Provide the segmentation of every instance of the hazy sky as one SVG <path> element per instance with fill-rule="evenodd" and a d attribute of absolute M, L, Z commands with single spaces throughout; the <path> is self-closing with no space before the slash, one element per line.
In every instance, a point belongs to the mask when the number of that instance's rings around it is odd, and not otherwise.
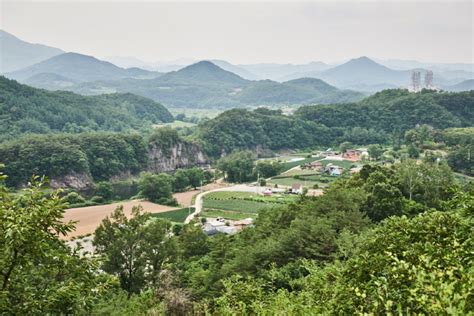
<path fill-rule="evenodd" d="M 430 62 L 473 62 L 473 1 L 467 1 L 313 1 L 299 2 L 251 1 L 232 2 L 226 1 L 210 2 L 110 1 L 79 1 L 65 0 L 53 2 L 13 0 L 1 0 L 0 27 L 27 41 L 41 43 L 63 49 L 101 57 L 108 56 L 134 56 L 148 61 L 169 60 L 182 58 L 205 59 L 223 59 L 236 63 L 277 62 L 284 63 L 300 63 L 319 60 L 327 62 L 334 62 L 364 55 L 381 58 L 415 59 Z"/>

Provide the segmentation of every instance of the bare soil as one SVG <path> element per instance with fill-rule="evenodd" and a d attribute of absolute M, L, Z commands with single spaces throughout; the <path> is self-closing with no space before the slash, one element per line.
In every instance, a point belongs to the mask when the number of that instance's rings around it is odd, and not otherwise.
<path fill-rule="evenodd" d="M 65 239 L 70 239 L 70 238 L 93 233 L 100 224 L 103 219 L 111 214 L 118 206 L 123 205 L 125 215 L 130 218 L 132 207 L 140 205 L 142 206 L 145 212 L 156 213 L 164 212 L 172 210 L 179 209 L 179 207 L 171 207 L 140 200 L 135 200 L 131 201 L 126 201 L 104 205 L 75 208 L 67 209 L 65 212 L 63 222 L 74 221 L 79 221 L 76 224 L 76 230 L 70 233 Z"/>

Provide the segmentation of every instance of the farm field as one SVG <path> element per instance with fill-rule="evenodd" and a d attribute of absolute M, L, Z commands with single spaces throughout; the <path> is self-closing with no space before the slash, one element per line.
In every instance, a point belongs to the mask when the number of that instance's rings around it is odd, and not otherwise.
<path fill-rule="evenodd" d="M 276 195 L 268 197 L 265 197 L 255 193 L 245 192 L 220 191 L 211 193 L 204 197 L 203 206 L 204 207 L 203 216 L 214 217 L 209 214 L 211 214 L 230 219 L 241 219 L 249 217 L 255 218 L 259 211 L 265 208 L 269 208 L 289 203 L 297 197 L 291 196 Z"/>
<path fill-rule="evenodd" d="M 186 207 L 188 208 L 183 208 L 166 212 L 154 213 L 151 215 L 153 218 L 157 218 L 166 219 L 172 222 L 179 223 L 184 223 L 184 222 L 188 215 L 192 213 L 195 209 L 193 208 Z"/>
<path fill-rule="evenodd" d="M 221 217 L 225 219 L 234 220 L 240 220 L 248 218 L 255 218 L 257 214 L 251 214 L 239 212 L 209 209 L 205 209 L 201 214 L 201 217 L 208 218 L 216 218 Z"/>
<path fill-rule="evenodd" d="M 125 201 L 103 205 L 92 206 L 68 209 L 65 211 L 63 220 L 64 222 L 77 221 L 76 226 L 76 230 L 68 234 L 67 239 L 83 235 L 94 233 L 95 230 L 100 224 L 103 219 L 111 214 L 118 206 L 122 205 L 124 209 L 124 212 L 127 217 L 131 217 L 131 211 L 134 206 L 142 205 L 144 212 L 157 213 L 171 211 L 179 208 L 166 206 L 140 200 L 133 200 L 131 201 Z"/>

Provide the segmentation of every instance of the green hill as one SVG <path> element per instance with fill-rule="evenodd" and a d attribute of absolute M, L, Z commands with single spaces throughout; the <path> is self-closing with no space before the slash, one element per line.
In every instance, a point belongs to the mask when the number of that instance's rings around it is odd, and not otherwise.
<path fill-rule="evenodd" d="M 84 83 L 71 87 L 73 91 L 84 94 L 96 94 L 104 91 L 115 92 L 129 92 L 151 98 L 169 106 L 182 107 L 196 107 L 200 108 L 213 107 L 227 108 L 260 105 L 276 105 L 322 103 L 329 103 L 360 100 L 364 95 L 354 91 L 342 91 L 318 79 L 305 78 L 281 83 L 269 80 L 253 81 L 244 79 L 235 74 L 225 70 L 208 61 L 202 61 L 177 71 L 169 73 L 157 78 L 149 80 L 139 80 L 127 79 L 115 81 L 105 81 Z"/>
<path fill-rule="evenodd" d="M 199 137 L 210 155 L 217 156 L 238 149 L 247 149 L 268 148 L 274 150 L 289 148 L 309 148 L 315 146 L 336 146 L 345 141 L 361 144 L 386 143 L 390 140 L 403 139 L 404 132 L 420 124 L 428 124 L 439 129 L 472 126 L 474 121 L 474 91 L 458 93 L 440 93 L 433 91 L 424 91 L 420 93 L 411 93 L 406 90 L 385 90 L 356 103 L 321 104 L 301 107 L 291 116 L 284 115 L 279 111 L 272 111 L 261 108 L 254 111 L 239 109 L 229 110 L 199 126 Z"/>
<path fill-rule="evenodd" d="M 99 131 L 120 131 L 144 128 L 153 124 L 173 121 L 173 117 L 167 109 L 160 104 L 149 99 L 131 94 L 116 94 L 93 96 L 84 96 L 65 91 L 52 92 L 38 89 L 27 86 L 0 76 L 0 141 L 13 138 L 19 134 L 29 133 L 68 132 Z"/>

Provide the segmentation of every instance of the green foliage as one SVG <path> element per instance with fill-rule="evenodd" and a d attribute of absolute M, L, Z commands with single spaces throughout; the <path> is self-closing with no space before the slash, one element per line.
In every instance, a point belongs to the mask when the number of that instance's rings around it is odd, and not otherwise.
<path fill-rule="evenodd" d="M 218 169 L 224 172 L 226 177 L 227 181 L 232 182 L 238 182 L 240 183 L 252 180 L 254 179 L 254 162 L 255 158 L 253 153 L 249 151 L 236 151 L 218 160 L 216 165 Z"/>
<path fill-rule="evenodd" d="M 134 207 L 132 210 L 132 218 L 128 219 L 123 212 L 123 207 L 118 207 L 110 217 L 105 218 L 100 226 L 96 229 L 93 243 L 96 248 L 98 253 L 104 255 L 104 261 L 102 267 L 106 272 L 119 276 L 121 287 L 127 292 L 129 297 L 134 293 L 139 293 L 147 282 L 157 282 L 163 264 L 168 257 L 173 254 L 173 242 L 167 237 L 172 227 L 169 222 L 158 219 L 150 222 L 150 215 L 146 213 L 143 215 L 141 207 Z"/>
<path fill-rule="evenodd" d="M 71 192 L 66 195 L 65 200 L 70 204 L 80 204 L 85 203 L 85 199 L 80 195 L 76 192 Z"/>
<path fill-rule="evenodd" d="M 136 173 L 144 167 L 147 160 L 146 147 L 141 136 L 137 134 L 87 133 L 86 134 L 70 135 L 72 134 L 33 136 L 26 137 L 0 145 L 0 155 L 6 166 L 5 170 L 9 175 L 6 185 L 17 186 L 26 182 L 32 174 L 45 175 L 51 178 L 59 178 L 64 176 L 77 174 L 90 175 L 96 180 L 107 180 L 114 175 L 126 172 Z"/>
<path fill-rule="evenodd" d="M 94 96 L 85 96 L 61 91 L 51 92 L 26 86 L 0 76 L 0 115 L 1 119 L 0 130 L 0 141 L 9 140 L 26 133 L 42 133 L 63 132 L 72 133 L 98 131 L 116 131 L 139 130 L 146 126 L 162 122 L 172 122 L 173 118 L 169 111 L 160 104 L 145 98 L 130 94 L 117 94 Z"/>
<path fill-rule="evenodd" d="M 379 160 L 382 155 L 384 151 L 383 147 L 379 145 L 370 145 L 368 148 L 368 150 L 369 156 L 375 160 Z"/>
<path fill-rule="evenodd" d="M 112 197 L 113 199 L 113 187 L 111 183 L 103 181 L 96 184 L 95 193 L 95 195 L 102 197 L 105 200 L 110 200 Z"/>
<path fill-rule="evenodd" d="M 4 192 L 4 188 L 0 187 L 0 309 L 5 314 L 69 314 L 89 311 L 98 295 L 101 295 L 111 284 L 112 280 L 106 276 L 96 276 L 94 261 L 84 260 L 75 254 L 71 254 L 67 245 L 58 239 L 58 236 L 65 236 L 75 228 L 72 222 L 65 223 L 61 221 L 66 203 L 59 196 L 57 191 L 46 198 L 41 188 L 45 180 L 36 177 L 32 179 L 30 188 L 24 190 L 24 194 L 14 197 Z"/>
<path fill-rule="evenodd" d="M 172 200 L 173 177 L 165 173 L 155 174 L 143 172 L 140 176 L 139 184 L 140 194 L 147 199 L 152 202 L 163 204 L 174 204 L 168 202 Z"/>

